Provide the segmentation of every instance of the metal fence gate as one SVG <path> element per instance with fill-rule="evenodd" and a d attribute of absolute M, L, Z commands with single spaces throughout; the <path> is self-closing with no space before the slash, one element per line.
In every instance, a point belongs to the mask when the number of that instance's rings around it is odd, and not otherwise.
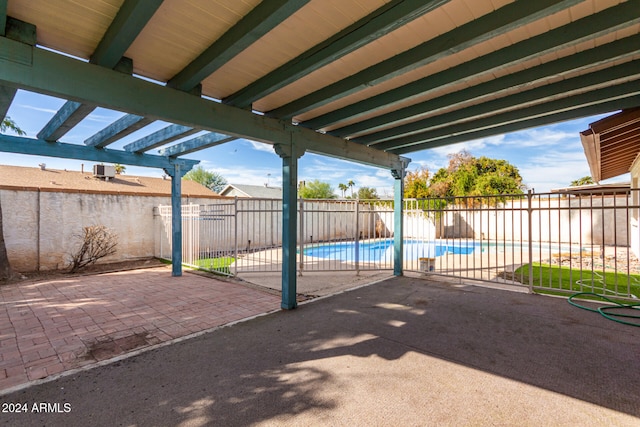
<path fill-rule="evenodd" d="M 638 227 L 638 193 L 634 190 L 615 193 L 530 193 L 523 195 L 417 199 L 405 200 L 403 217 L 404 271 L 451 277 L 460 280 L 477 280 L 561 293 L 588 292 L 633 299 L 640 297 L 640 269 L 637 257 L 640 239 Z M 282 201 L 274 199 L 222 199 L 209 205 L 183 205 L 183 261 L 186 265 L 233 275 L 245 272 L 281 272 Z M 298 243 L 297 267 L 299 274 L 309 271 L 340 271 L 389 270 L 393 268 L 393 200 L 298 200 Z M 157 251 L 159 258 L 171 257 L 171 206 L 159 206 Z"/>

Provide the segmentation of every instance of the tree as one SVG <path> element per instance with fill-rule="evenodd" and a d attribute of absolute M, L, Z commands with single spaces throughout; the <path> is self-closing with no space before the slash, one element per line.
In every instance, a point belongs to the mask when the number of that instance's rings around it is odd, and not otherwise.
<path fill-rule="evenodd" d="M 7 280 L 14 276 L 9 262 L 3 231 L 3 227 L 1 203 L 0 204 L 0 280 Z M 0 132 L 4 132 L 8 129 L 19 135 L 24 135 L 25 133 L 8 115 L 0 123 Z"/>
<path fill-rule="evenodd" d="M 429 172 L 425 167 L 412 172 L 407 172 L 404 184 L 404 198 L 425 198 L 430 196 L 429 183 Z"/>
<path fill-rule="evenodd" d="M 5 132 L 6 130 L 10 130 L 17 134 L 18 135 L 25 135 L 26 133 L 8 116 L 6 116 L 2 121 L 0 124 L 0 132 Z"/>
<path fill-rule="evenodd" d="M 580 186 L 594 184 L 594 182 L 591 176 L 585 176 L 583 177 L 578 179 L 571 182 L 570 186 Z"/>
<path fill-rule="evenodd" d="M 517 168 L 505 160 L 495 159 L 484 157 L 477 158 L 465 151 L 450 155 L 448 168 L 441 168 L 431 179 L 429 186 L 431 195 L 445 197 L 482 196 L 509 194 L 523 194 L 525 186 L 522 182 L 522 178 Z"/>
<path fill-rule="evenodd" d="M 119 175 L 120 174 L 124 174 L 126 170 L 126 166 L 120 164 L 116 164 L 114 165 L 115 173 Z"/>
<path fill-rule="evenodd" d="M 375 188 L 369 187 L 360 187 L 357 194 L 358 195 L 358 199 L 363 200 L 370 200 L 379 199 L 379 197 Z"/>
<path fill-rule="evenodd" d="M 190 180 L 196 182 L 197 182 L 215 192 L 218 193 L 227 185 L 226 179 L 219 174 L 215 172 L 206 170 L 201 166 L 197 166 L 191 170 L 184 175 L 184 179 Z"/>
<path fill-rule="evenodd" d="M 347 184 L 347 187 L 351 189 L 351 197 L 352 199 L 354 195 L 353 192 L 353 187 L 355 186 L 355 182 L 353 180 L 349 180 Z"/>
<path fill-rule="evenodd" d="M 335 199 L 336 197 L 332 188 L 329 183 L 319 181 L 316 179 L 306 183 L 299 191 L 299 197 L 306 199 Z"/>
<path fill-rule="evenodd" d="M 342 198 L 345 198 L 345 193 L 348 188 L 346 184 L 340 183 L 338 186 L 339 189 L 342 193 Z"/>

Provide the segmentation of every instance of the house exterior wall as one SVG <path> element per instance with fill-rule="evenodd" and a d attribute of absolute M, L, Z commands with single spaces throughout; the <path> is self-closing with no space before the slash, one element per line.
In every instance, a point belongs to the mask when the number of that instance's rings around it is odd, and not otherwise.
<path fill-rule="evenodd" d="M 93 225 L 103 225 L 113 230 L 118 236 L 117 253 L 99 261 L 112 262 L 154 256 L 154 246 L 156 237 L 154 219 L 154 208 L 160 204 L 170 203 L 170 196 L 144 196 L 134 195 L 67 192 L 55 192 L 51 191 L 0 189 L 0 201 L 2 205 L 4 237 L 10 263 L 14 270 L 21 271 L 51 270 L 64 268 L 68 263 L 70 254 L 76 250 L 79 244 L 78 235 L 82 233 L 83 227 Z M 208 203 L 210 199 L 184 198 L 182 203 Z"/>

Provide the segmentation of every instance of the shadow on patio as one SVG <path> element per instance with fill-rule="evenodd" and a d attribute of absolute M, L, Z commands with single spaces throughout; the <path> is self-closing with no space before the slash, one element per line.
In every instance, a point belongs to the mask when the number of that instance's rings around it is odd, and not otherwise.
<path fill-rule="evenodd" d="M 136 424 L 141 425 L 309 425 L 313 424 L 354 425 L 494 424 L 509 425 L 589 425 L 594 424 L 637 425 L 640 417 L 640 329 L 611 322 L 595 314 L 572 307 L 561 299 L 468 286 L 454 287 L 408 277 L 397 278 L 304 305 L 295 311 L 275 313 L 108 365 L 46 383 L 3 397 L 4 402 L 63 402 L 71 404 L 70 413 L 2 414 L 9 424 L 88 425 Z"/>

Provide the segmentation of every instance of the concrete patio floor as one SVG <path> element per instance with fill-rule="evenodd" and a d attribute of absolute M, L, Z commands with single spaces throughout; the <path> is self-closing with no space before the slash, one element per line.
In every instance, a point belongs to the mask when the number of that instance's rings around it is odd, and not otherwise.
<path fill-rule="evenodd" d="M 0 413 L 0 421 L 12 426 L 29 425 L 65 426 L 158 425 L 202 426 L 207 425 L 531 425 L 593 425 L 640 426 L 640 328 L 614 323 L 594 313 L 572 307 L 563 299 L 464 285 L 445 284 L 416 277 L 392 278 L 333 296 L 309 301 L 293 311 L 279 311 L 279 296 L 258 288 L 189 274 L 171 280 L 167 270 L 151 269 L 133 272 L 104 274 L 66 284 L 84 292 L 70 299 L 85 303 L 83 310 L 103 306 L 105 297 L 95 295 L 111 280 L 145 288 L 146 296 L 159 292 L 157 284 L 180 282 L 174 303 L 139 317 L 160 320 L 162 311 L 176 336 L 209 326 L 196 318 L 209 316 L 209 325 L 276 310 L 272 313 L 153 349 L 89 369 L 75 370 L 56 379 L 9 392 L 6 388 L 0 402 L 27 403 L 27 413 Z M 23 301 L 16 310 L 50 309 L 34 284 L 23 297 L 36 298 L 32 305 Z M 119 298 L 121 306 L 140 307 L 142 297 Z M 95 322 L 105 335 L 118 333 L 106 331 L 108 322 Z M 215 312 L 227 312 L 214 320 Z M 114 318 L 123 318 L 122 312 L 113 314 Z"/>

